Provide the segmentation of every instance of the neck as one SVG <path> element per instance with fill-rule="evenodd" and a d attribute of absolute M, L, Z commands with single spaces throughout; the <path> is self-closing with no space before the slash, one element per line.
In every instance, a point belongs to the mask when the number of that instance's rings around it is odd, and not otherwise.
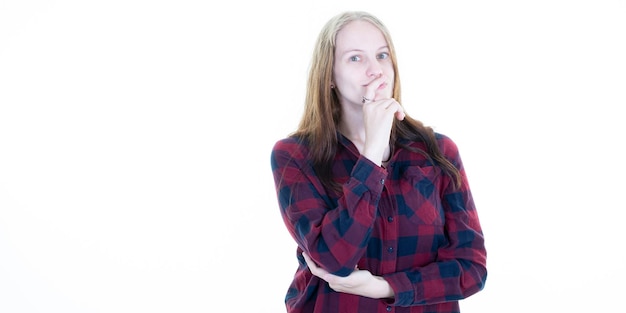
<path fill-rule="evenodd" d="M 360 116 L 355 119 L 355 118 L 348 119 L 344 117 L 341 121 L 338 126 L 338 130 L 356 146 L 359 152 L 362 152 L 365 142 L 366 137 L 365 130 L 362 119 L 362 116 Z"/>

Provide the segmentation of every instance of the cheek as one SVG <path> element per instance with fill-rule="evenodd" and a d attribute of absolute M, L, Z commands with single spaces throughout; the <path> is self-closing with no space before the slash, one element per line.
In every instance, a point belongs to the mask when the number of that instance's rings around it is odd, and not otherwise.
<path fill-rule="evenodd" d="M 395 77 L 395 73 L 393 70 L 393 68 L 392 68 L 387 72 L 385 74 L 388 78 L 388 89 L 391 91 L 389 92 L 393 92 L 394 86 Z"/>
<path fill-rule="evenodd" d="M 389 77 L 393 83 L 393 80 L 395 76 L 395 72 L 392 64 L 390 63 L 385 66 L 383 72 L 384 70 L 385 75 Z"/>
<path fill-rule="evenodd" d="M 338 87 L 341 91 L 345 92 L 349 89 L 351 89 L 354 84 L 354 80 L 350 77 L 349 73 L 341 72 L 335 72 L 333 80 L 336 86 L 337 89 Z"/>

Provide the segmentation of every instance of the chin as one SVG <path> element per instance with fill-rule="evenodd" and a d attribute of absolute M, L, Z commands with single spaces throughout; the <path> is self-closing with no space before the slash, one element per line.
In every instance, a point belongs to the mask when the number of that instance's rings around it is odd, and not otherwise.
<path fill-rule="evenodd" d="M 375 98 L 377 100 L 387 99 L 391 99 L 392 97 L 391 92 L 390 94 L 386 94 L 380 95 L 377 94 Z"/>

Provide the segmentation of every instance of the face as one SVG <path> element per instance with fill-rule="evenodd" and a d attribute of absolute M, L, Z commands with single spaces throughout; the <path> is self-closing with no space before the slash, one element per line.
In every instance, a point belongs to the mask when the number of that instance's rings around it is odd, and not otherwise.
<path fill-rule="evenodd" d="M 388 45 L 381 31 L 374 25 L 366 21 L 353 21 L 343 27 L 336 36 L 335 59 L 333 69 L 333 81 L 341 102 L 344 106 L 349 103 L 361 105 L 363 97 L 367 95 L 372 100 L 386 99 L 391 98 L 393 91 L 394 71 Z"/>

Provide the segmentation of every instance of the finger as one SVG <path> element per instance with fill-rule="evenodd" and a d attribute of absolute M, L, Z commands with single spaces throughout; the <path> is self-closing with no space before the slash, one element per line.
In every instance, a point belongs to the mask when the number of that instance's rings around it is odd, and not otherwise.
<path fill-rule="evenodd" d="M 403 108 L 401 106 L 400 108 L 395 114 L 397 120 L 402 121 L 406 116 L 406 115 Z"/>
<path fill-rule="evenodd" d="M 302 255 L 303 256 L 308 267 L 313 271 L 313 270 L 316 266 L 315 264 L 305 252 L 303 252 Z"/>
<path fill-rule="evenodd" d="M 305 259 L 306 262 L 308 267 L 312 274 L 318 277 L 323 278 L 323 276 L 327 274 L 328 272 L 323 269 L 322 268 L 317 266 L 315 262 L 305 253 L 303 252 L 302 254 Z"/>
<path fill-rule="evenodd" d="M 376 99 L 376 92 L 380 87 L 385 85 L 386 83 L 387 77 L 382 74 L 380 74 L 380 75 L 367 84 L 365 90 L 364 94 L 362 98 L 362 103 L 366 103 L 377 100 Z"/>
<path fill-rule="evenodd" d="M 403 108 L 397 101 L 393 101 L 387 108 L 387 110 L 391 110 L 394 111 L 394 115 L 398 121 L 399 119 L 400 121 L 404 119 L 406 115 Z"/>

